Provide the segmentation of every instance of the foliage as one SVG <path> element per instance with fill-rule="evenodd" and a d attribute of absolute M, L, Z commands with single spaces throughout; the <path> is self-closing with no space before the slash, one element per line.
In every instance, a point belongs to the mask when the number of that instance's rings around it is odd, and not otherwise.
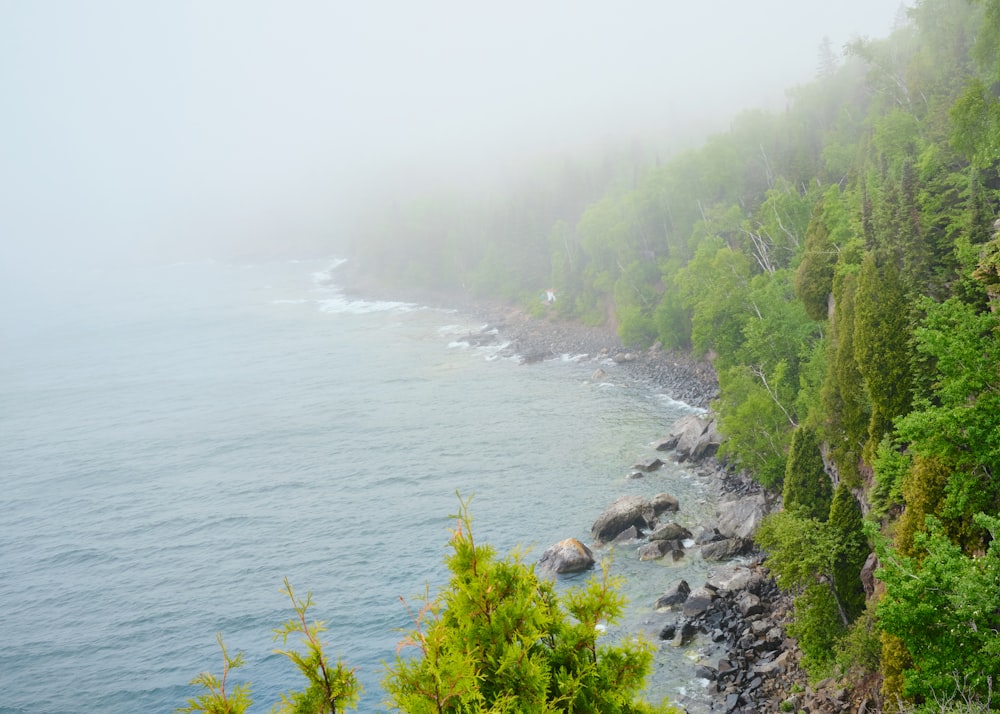
<path fill-rule="evenodd" d="M 413 615 L 414 625 L 400 646 L 416 648 L 416 657 L 396 657 L 383 681 L 390 707 L 415 714 L 426 712 L 652 712 L 673 710 L 653 707 L 636 698 L 650 669 L 652 653 L 648 644 L 628 639 L 617 645 L 600 645 L 597 640 L 605 623 L 614 623 L 621 616 L 624 600 L 617 590 L 618 582 L 603 565 L 602 575 L 559 599 L 551 582 L 538 578 L 516 553 L 499 560 L 489 546 L 475 543 L 466 501 L 455 518 L 447 563 L 452 575 L 449 585 Z"/>
<path fill-rule="evenodd" d="M 242 652 L 230 657 L 224 644 L 221 634 L 217 634 L 217 640 L 223 656 L 223 668 L 221 677 L 205 671 L 190 681 L 191 686 L 201 686 L 205 692 L 187 700 L 187 706 L 176 709 L 176 712 L 214 714 L 244 714 L 252 703 L 250 692 L 251 686 L 249 682 L 240 683 L 227 692 L 226 686 L 229 675 L 232 671 L 245 665 L 245 661 Z"/>
<path fill-rule="evenodd" d="M 903 642 L 913 663 L 904 673 L 904 695 L 931 699 L 958 694 L 960 685 L 985 700 L 991 692 L 993 682 L 1000 681 L 1000 610 L 995 606 L 1000 600 L 1000 541 L 994 540 L 980 558 L 967 555 L 946 536 L 939 521 L 928 518 L 928 533 L 916 535 L 917 546 L 925 554 L 921 560 L 892 551 L 884 540 L 876 544 L 882 565 L 877 575 L 886 584 L 886 594 L 879 603 L 877 612 L 883 629 Z M 996 533 L 1000 530 L 1000 520 L 980 514 L 974 520 L 985 530 Z"/>
<path fill-rule="evenodd" d="M 865 595 L 861 579 L 861 572 L 869 553 L 867 541 L 864 534 L 862 514 L 857 500 L 847 485 L 842 482 L 836 488 L 830 509 L 829 524 L 838 541 L 838 547 L 834 559 L 832 570 L 833 590 L 837 595 L 848 618 L 854 620 L 865 608 Z"/>
<path fill-rule="evenodd" d="M 868 428 L 868 439 L 863 450 L 864 459 L 871 464 L 879 442 L 891 429 L 893 419 L 907 412 L 910 400 L 909 357 L 909 312 L 899 271 L 891 259 L 880 264 L 874 253 L 867 253 L 863 259 L 855 296 L 854 343 L 854 356 L 871 404 L 871 415 Z"/>
<path fill-rule="evenodd" d="M 802 425 L 793 432 L 785 473 L 783 491 L 783 505 L 786 510 L 793 510 L 806 517 L 822 521 L 826 521 L 830 511 L 833 488 L 823 462 L 818 435 L 814 428 Z"/>
<path fill-rule="evenodd" d="M 303 690 L 281 695 L 281 702 L 274 710 L 283 714 L 334 714 L 347 708 L 355 708 L 362 688 L 353 671 L 347 668 L 338 657 L 336 665 L 331 665 L 324 651 L 320 635 L 327 629 L 322 621 L 307 622 L 306 615 L 312 604 L 311 592 L 303 600 L 296 598 L 289 580 L 285 578 L 282 593 L 289 597 L 296 615 L 274 631 L 274 638 L 286 643 L 289 635 L 298 634 L 306 649 L 304 653 L 293 650 L 275 650 L 292 661 L 307 680 L 308 686 Z"/>

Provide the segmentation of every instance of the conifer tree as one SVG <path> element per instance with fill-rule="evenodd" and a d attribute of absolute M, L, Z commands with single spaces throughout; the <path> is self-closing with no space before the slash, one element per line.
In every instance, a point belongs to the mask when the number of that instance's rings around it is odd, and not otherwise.
<path fill-rule="evenodd" d="M 506 558 L 497 559 L 491 547 L 475 542 L 466 501 L 455 518 L 447 563 L 452 575 L 448 586 L 413 615 L 414 627 L 399 645 L 417 649 L 417 657 L 396 657 L 383 681 L 390 707 L 412 714 L 482 712 L 593 712 L 649 714 L 674 710 L 650 705 L 637 698 L 651 666 L 652 649 L 641 641 L 627 640 L 617 645 L 602 645 L 597 642 L 605 623 L 613 623 L 621 616 L 624 600 L 617 590 L 618 582 L 604 565 L 601 578 L 593 578 L 582 588 L 571 591 L 561 600 L 551 582 L 540 579 L 516 551 Z"/>
<path fill-rule="evenodd" d="M 859 504 L 845 483 L 841 482 L 837 487 L 831 504 L 829 523 L 835 534 L 838 541 L 838 551 L 834 560 L 832 576 L 836 592 L 849 618 L 853 620 L 865 609 L 865 595 L 860 576 L 863 567 L 869 553 L 863 530 L 863 520 Z"/>
<path fill-rule="evenodd" d="M 803 516 L 825 521 L 829 517 L 832 492 L 831 481 L 825 470 L 818 435 L 814 428 L 801 424 L 793 433 L 786 467 L 783 490 L 783 505 L 786 510 L 795 511 Z"/>
<path fill-rule="evenodd" d="M 845 271 L 834 280 L 835 311 L 830 327 L 830 356 L 828 360 L 828 373 L 821 394 L 825 415 L 824 432 L 825 440 L 829 445 L 829 458 L 836 468 L 840 478 L 853 487 L 860 485 L 859 464 L 862 448 L 867 438 L 869 411 L 864 391 L 863 380 L 854 353 L 854 311 L 857 273 Z"/>
<path fill-rule="evenodd" d="M 869 252 L 863 257 L 855 299 L 854 342 L 854 357 L 865 384 L 871 407 L 868 435 L 862 454 L 866 463 L 873 463 L 879 441 L 892 429 L 892 419 L 907 412 L 910 402 L 910 390 L 909 309 L 900 274 L 893 259 L 878 264 L 875 253 Z"/>

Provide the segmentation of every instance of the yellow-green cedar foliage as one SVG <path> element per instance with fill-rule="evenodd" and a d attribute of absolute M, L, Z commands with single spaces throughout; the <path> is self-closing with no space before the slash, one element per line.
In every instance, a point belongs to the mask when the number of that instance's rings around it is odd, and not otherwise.
<path fill-rule="evenodd" d="M 481 712 L 563 712 L 646 713 L 674 711 L 645 704 L 638 697 L 651 666 L 652 652 L 647 643 L 629 639 L 617 645 L 602 645 L 597 641 L 606 623 L 614 623 L 621 614 L 624 601 L 605 565 L 601 576 L 559 598 L 552 583 L 542 579 L 514 553 L 499 560 L 489 546 L 475 543 L 466 503 L 462 504 L 451 539 L 452 552 L 446 561 L 452 574 L 449 585 L 414 614 L 414 627 L 400 645 L 416 649 L 416 657 L 399 657 L 390 664 L 384 682 L 389 707 L 413 714 Z"/>

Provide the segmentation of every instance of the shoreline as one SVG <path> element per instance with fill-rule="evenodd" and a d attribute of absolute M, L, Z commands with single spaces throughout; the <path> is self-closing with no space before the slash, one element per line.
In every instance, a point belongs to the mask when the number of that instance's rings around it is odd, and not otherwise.
<path fill-rule="evenodd" d="M 376 294 L 381 299 L 399 300 L 438 309 L 452 310 L 483 322 L 479 332 L 468 336 L 481 341 L 496 329 L 497 342 L 509 342 L 504 352 L 510 356 L 519 356 L 524 363 L 560 358 L 563 354 L 586 355 L 585 360 L 603 365 L 608 361 L 629 378 L 696 408 L 707 410 L 718 395 L 718 379 L 710 362 L 685 352 L 661 349 L 656 345 L 647 349 L 631 349 L 623 345 L 614 329 L 609 326 L 588 326 L 548 312 L 542 317 L 532 316 L 519 306 L 499 301 L 480 300 L 458 293 L 391 288 L 349 267 L 349 263 L 336 269 L 335 275 L 347 296 L 369 299 Z"/>

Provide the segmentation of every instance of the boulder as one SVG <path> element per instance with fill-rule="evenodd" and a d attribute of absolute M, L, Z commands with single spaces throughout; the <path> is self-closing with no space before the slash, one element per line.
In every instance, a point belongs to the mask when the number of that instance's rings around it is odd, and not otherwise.
<path fill-rule="evenodd" d="M 658 470 L 663 465 L 663 461 L 655 456 L 635 463 L 632 467 L 633 470 L 649 473 Z"/>
<path fill-rule="evenodd" d="M 687 415 L 674 424 L 668 436 L 654 443 L 654 447 L 658 450 L 667 450 L 674 449 L 678 462 L 689 460 L 696 461 L 715 455 L 722 440 L 721 436 L 715 426 L 715 421 L 713 415 Z"/>
<path fill-rule="evenodd" d="M 682 579 L 676 584 L 662 595 L 655 603 L 654 608 L 657 609 L 671 608 L 683 604 L 691 592 L 690 587 L 686 581 Z"/>
<path fill-rule="evenodd" d="M 730 538 L 750 538 L 762 520 L 769 510 L 765 496 L 761 493 L 733 500 L 724 501 L 718 505 L 716 516 L 716 527 L 723 536 Z"/>
<path fill-rule="evenodd" d="M 668 493 L 659 493 L 651 498 L 651 504 L 655 515 L 659 515 L 664 512 L 675 512 L 679 510 L 679 502 L 676 497 Z"/>
<path fill-rule="evenodd" d="M 695 538 L 695 545 L 702 545 L 724 539 L 724 536 L 713 526 L 706 526 L 701 528 L 698 534 Z"/>
<path fill-rule="evenodd" d="M 713 569 L 706 584 L 717 589 L 722 589 L 732 591 L 737 591 L 745 589 L 753 578 L 754 574 L 750 569 L 743 565 L 735 564 L 730 564 Z"/>
<path fill-rule="evenodd" d="M 647 538 L 651 541 L 680 541 L 686 539 L 691 538 L 691 533 L 684 527 L 674 522 L 669 522 L 653 530 Z"/>
<path fill-rule="evenodd" d="M 642 531 L 648 529 L 655 516 L 652 506 L 648 500 L 642 497 L 633 495 L 620 497 L 604 511 L 592 525 L 591 534 L 595 542 L 606 543 L 612 541 L 622 532 L 633 526 Z"/>
<path fill-rule="evenodd" d="M 633 542 L 640 538 L 640 534 L 638 530 L 635 526 L 632 526 L 617 535 L 613 542 L 619 544 Z"/>
<path fill-rule="evenodd" d="M 568 538 L 547 548 L 542 555 L 537 566 L 542 570 L 554 573 L 570 573 L 583 571 L 593 567 L 595 560 L 590 549 L 576 538 Z"/>
<path fill-rule="evenodd" d="M 637 552 L 640 561 L 658 560 L 673 550 L 671 541 L 653 541 L 640 547 Z"/>
<path fill-rule="evenodd" d="M 711 607 L 716 597 L 715 592 L 707 587 L 701 587 L 691 592 L 685 601 L 683 607 L 683 613 L 685 617 L 695 617 L 704 613 Z"/>
<path fill-rule="evenodd" d="M 704 544 L 701 549 L 702 556 L 705 560 L 714 561 L 721 561 L 731 559 L 746 552 L 750 548 L 750 543 L 746 540 L 742 538 L 729 538 Z"/>

